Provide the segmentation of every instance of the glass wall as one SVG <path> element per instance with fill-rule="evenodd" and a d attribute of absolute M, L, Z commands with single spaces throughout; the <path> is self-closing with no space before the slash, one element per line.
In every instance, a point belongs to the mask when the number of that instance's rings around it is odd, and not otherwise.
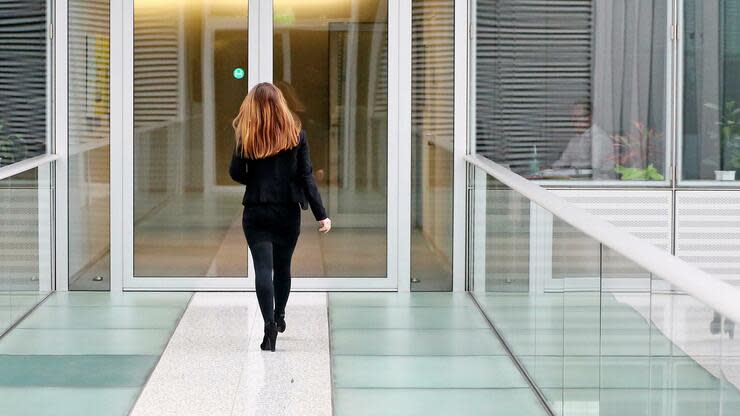
<path fill-rule="evenodd" d="M 411 116 L 412 120 L 411 209 L 411 268 L 412 290 L 430 290 L 447 291 L 452 289 L 452 255 L 454 106 L 454 0 L 413 0 L 412 5 L 412 87 Z"/>
<path fill-rule="evenodd" d="M 51 290 L 53 258 L 52 259 L 53 211 L 52 164 L 47 164 L 1 180 L 0 182 L 0 248 L 0 335 L 46 296 Z"/>
<path fill-rule="evenodd" d="M 740 0 L 685 0 L 683 4 L 684 22 L 684 64 L 682 171 L 682 178 L 686 180 L 705 180 L 728 181 L 740 180 L 740 147 L 740 78 L 737 73 L 740 62 Z"/>
<path fill-rule="evenodd" d="M 108 290 L 110 286 L 110 201 L 109 153 L 110 145 L 109 112 L 109 0 L 69 0 L 68 5 L 68 156 L 68 198 L 69 290 Z"/>
<path fill-rule="evenodd" d="M 241 227 L 241 196 L 237 190 L 228 191 L 233 183 L 228 176 L 228 167 L 234 144 L 231 123 L 247 90 L 247 1 L 161 1 L 135 0 L 134 8 L 134 275 L 139 276 L 205 276 L 244 277 L 247 272 L 246 248 Z"/>
<path fill-rule="evenodd" d="M 51 119 L 50 114 L 50 47 L 48 33 L 48 5 L 46 1 L 8 1 L 0 3 L 0 179 L 0 266 L 0 335 L 45 297 L 52 289 L 53 183 L 53 162 L 12 174 L 3 169 L 12 164 L 49 153 Z"/>
<path fill-rule="evenodd" d="M 388 8 L 386 0 L 337 0 L 329 2 L 310 2 L 295 0 L 275 0 L 274 5 L 273 80 L 287 98 L 293 110 L 301 120 L 309 141 L 315 177 L 333 224 L 332 233 L 320 235 L 314 218 L 309 212 L 304 212 L 301 242 L 296 249 L 293 268 L 295 276 L 330 277 L 385 277 L 387 273 L 388 89 Z"/>
<path fill-rule="evenodd" d="M 0 6 L 0 120 L 0 168 L 17 162 L 47 153 L 47 133 L 49 126 L 47 113 L 49 80 L 48 72 L 49 60 L 47 2 L 43 0 L 4 1 Z"/>
<path fill-rule="evenodd" d="M 516 172 L 532 179 L 556 179 L 574 181 L 663 181 L 666 176 L 666 72 L 668 0 L 576 0 L 564 2 L 523 2 L 516 0 L 477 0 L 475 4 L 476 33 L 475 50 L 475 143 L 477 152 L 509 167 Z"/>

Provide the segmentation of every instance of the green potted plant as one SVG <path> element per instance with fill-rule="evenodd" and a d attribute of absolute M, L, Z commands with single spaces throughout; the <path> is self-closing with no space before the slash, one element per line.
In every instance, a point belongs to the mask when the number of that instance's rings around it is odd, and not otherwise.
<path fill-rule="evenodd" d="M 720 120 L 718 121 L 720 137 L 720 169 L 715 171 L 715 179 L 721 181 L 732 181 L 736 179 L 736 173 L 740 166 L 740 108 L 734 100 L 730 100 L 725 103 L 721 110 Z M 706 104 L 706 106 L 720 112 L 719 106 L 711 104 Z"/>
<path fill-rule="evenodd" d="M 626 135 L 616 135 L 612 136 L 615 148 L 615 170 L 621 180 L 659 181 L 665 178 L 653 164 L 648 162 L 649 155 L 655 154 L 655 145 L 663 136 L 653 128 L 649 128 L 643 123 L 635 121 L 634 126 L 635 128 Z"/>

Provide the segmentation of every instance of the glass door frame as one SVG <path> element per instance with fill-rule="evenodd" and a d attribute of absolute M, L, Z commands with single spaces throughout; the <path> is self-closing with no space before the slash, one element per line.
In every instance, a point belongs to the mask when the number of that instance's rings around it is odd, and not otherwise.
<path fill-rule="evenodd" d="M 134 0 L 125 0 L 119 5 L 121 14 L 116 17 L 115 8 L 111 3 L 111 137 L 111 153 L 120 150 L 121 158 L 111 157 L 111 247 L 112 291 L 118 286 L 125 290 L 254 290 L 252 258 L 248 255 L 248 275 L 243 277 L 134 277 L 134 199 L 133 64 Z M 410 164 L 411 53 L 411 2 L 387 0 L 388 7 L 388 89 L 396 93 L 388 95 L 388 131 L 387 212 L 386 277 L 302 277 L 293 279 L 292 288 L 298 290 L 408 290 L 409 282 L 399 282 L 398 275 L 408 276 L 410 249 L 410 195 L 405 190 L 410 188 L 410 169 L 399 169 Z M 248 7 L 248 62 L 252 63 L 247 68 L 248 84 L 250 88 L 258 82 L 272 82 L 273 60 L 273 0 L 249 0 Z M 114 112 L 120 108 L 120 117 Z M 113 281 L 119 279 L 121 287 Z M 115 66 L 116 61 L 120 62 L 120 67 Z"/>

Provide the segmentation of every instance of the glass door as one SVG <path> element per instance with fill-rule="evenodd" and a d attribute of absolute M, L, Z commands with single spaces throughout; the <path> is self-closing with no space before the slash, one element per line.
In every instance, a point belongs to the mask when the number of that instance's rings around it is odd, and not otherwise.
<path fill-rule="evenodd" d="M 274 4 L 273 81 L 283 91 L 294 111 L 300 118 L 308 137 L 316 176 L 324 201 L 333 220 L 334 231 L 325 236 L 318 233 L 310 213 L 304 214 L 301 244 L 296 249 L 295 276 L 346 277 L 385 277 L 387 272 L 388 176 L 388 40 L 387 33 L 388 13 L 387 0 L 334 0 L 320 7 L 315 2 L 276 0 Z"/>
<path fill-rule="evenodd" d="M 388 0 L 327 0 L 319 2 L 292 0 L 131 0 L 131 26 L 130 113 L 125 138 L 124 206 L 125 227 L 129 232 L 124 243 L 124 288 L 249 289 L 254 285 L 241 223 L 243 186 L 233 183 L 227 171 L 233 146 L 231 122 L 250 86 L 262 81 L 273 81 L 282 91 L 307 133 L 317 182 L 335 228 L 330 234 L 321 236 L 310 212 L 303 212 L 301 236 L 293 260 L 294 289 L 396 288 L 393 226 L 398 210 L 392 195 L 399 178 L 389 181 L 389 169 L 396 170 L 395 151 L 388 144 L 395 128 L 389 121 L 389 75 Z"/>

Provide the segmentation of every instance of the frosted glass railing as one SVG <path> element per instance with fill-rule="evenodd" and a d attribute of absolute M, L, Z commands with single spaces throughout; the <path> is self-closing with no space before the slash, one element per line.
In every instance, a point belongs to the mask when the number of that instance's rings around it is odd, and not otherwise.
<path fill-rule="evenodd" d="M 54 164 L 48 162 L 0 180 L 0 337 L 9 330 L 50 293 L 52 285 L 53 249 L 53 186 L 52 175 Z M 34 158 L 19 163 L 32 163 Z"/>
<path fill-rule="evenodd" d="M 737 289 L 577 208 L 546 190 L 479 156 L 470 156 L 469 160 L 469 283 L 473 295 L 536 388 L 551 412 L 558 415 L 740 415 L 740 344 L 734 337 L 740 294 Z M 707 286 L 716 292 L 707 294 Z"/>

